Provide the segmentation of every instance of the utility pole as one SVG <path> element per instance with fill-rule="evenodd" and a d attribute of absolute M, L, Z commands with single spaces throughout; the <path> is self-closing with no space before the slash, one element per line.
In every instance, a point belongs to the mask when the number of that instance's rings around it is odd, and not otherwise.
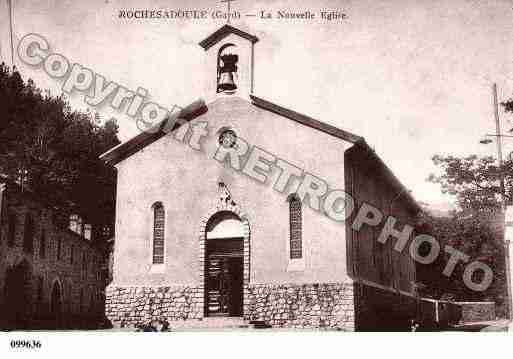
<path fill-rule="evenodd" d="M 510 252 L 510 238 L 506 238 L 506 234 L 509 232 L 507 228 L 510 224 L 507 218 L 506 219 L 508 210 L 506 201 L 505 182 L 505 175 L 503 168 L 502 137 L 500 123 L 497 95 L 497 85 L 494 83 L 492 87 L 493 97 L 494 115 L 496 126 L 496 135 L 497 149 L 498 163 L 500 174 L 501 210 L 504 216 L 504 246 L 505 254 L 504 252 L 507 292 L 507 298 L 508 296 L 507 305 L 508 309 L 507 314 L 509 319 L 513 319 L 513 310 L 511 273 Z"/>
<path fill-rule="evenodd" d="M 513 309 L 512 286 L 513 286 L 511 269 L 513 269 L 511 261 L 512 256 L 510 252 L 510 245 L 513 240 L 513 205 L 508 204 L 508 198 L 505 187 L 505 173 L 503 167 L 502 138 L 504 137 L 513 138 L 513 136 L 502 134 L 501 131 L 497 93 L 497 86 L 494 82 L 492 88 L 493 104 L 494 118 L 496 126 L 496 130 L 495 134 L 486 134 L 486 137 L 495 137 L 497 144 L 497 156 L 499 173 L 500 191 L 500 208 L 504 218 L 503 226 L 504 234 L 503 248 L 505 252 L 504 254 L 507 289 L 507 316 L 509 319 L 513 319 Z M 491 139 L 485 138 L 479 142 L 483 144 L 488 144 L 493 142 Z"/>
<path fill-rule="evenodd" d="M 9 24 L 10 40 L 11 60 L 11 66 L 13 69 L 15 65 L 14 58 L 14 48 L 13 27 L 13 9 L 12 0 L 7 0 L 8 10 Z"/>
<path fill-rule="evenodd" d="M 500 123 L 497 95 L 497 85 L 494 83 L 492 87 L 494 107 L 494 114 L 496 126 L 496 137 L 498 162 L 500 174 L 500 189 L 502 209 L 504 209 L 505 205 L 505 200 L 506 196 L 505 189 L 504 173 L 502 169 L 503 164 L 502 143 L 502 139 Z"/>

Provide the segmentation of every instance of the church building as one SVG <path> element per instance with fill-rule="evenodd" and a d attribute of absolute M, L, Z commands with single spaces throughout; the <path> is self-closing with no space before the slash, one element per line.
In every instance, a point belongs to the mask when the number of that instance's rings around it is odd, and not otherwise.
<path fill-rule="evenodd" d="M 376 240 L 390 214 L 398 220 L 395 226 L 398 232 L 407 224 L 414 225 L 419 206 L 400 182 L 362 137 L 332 126 L 269 101 L 264 94 L 253 94 L 255 60 L 259 38 L 229 25 L 225 25 L 199 43 L 204 50 L 207 79 L 202 99 L 183 109 L 173 124 L 162 123 L 153 131 L 146 131 L 102 155 L 102 159 L 117 168 L 117 200 L 112 282 L 106 290 L 106 315 L 115 326 L 135 326 L 157 320 L 194 325 L 214 319 L 239 317 L 241 323 L 286 328 L 322 328 L 352 331 L 407 327 L 417 315 L 415 263 L 407 251 L 393 251 L 393 238 L 383 243 Z M 356 231 L 353 222 L 361 206 L 372 206 L 384 215 L 373 226 L 364 224 Z M 344 193 L 352 197 L 353 203 L 344 200 Z"/>

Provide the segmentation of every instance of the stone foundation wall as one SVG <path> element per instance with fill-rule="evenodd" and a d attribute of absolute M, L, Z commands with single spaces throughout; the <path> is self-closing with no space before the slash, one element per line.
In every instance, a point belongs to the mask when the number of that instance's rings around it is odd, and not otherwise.
<path fill-rule="evenodd" d="M 184 320 L 191 319 L 199 319 L 203 318 L 203 289 L 195 287 L 119 287 L 109 286 L 107 289 L 105 310 L 107 318 L 109 319 L 114 327 L 132 327 L 149 323 L 151 320 L 164 318 L 168 321 Z"/>
<path fill-rule="evenodd" d="M 354 330 L 354 314 L 353 283 L 335 283 L 333 284 L 306 284 L 302 285 L 294 284 L 281 285 L 261 284 L 246 286 L 244 293 L 244 321 L 261 321 L 274 327 L 289 328 L 316 328 Z M 204 308 L 203 289 L 196 287 L 124 287 L 108 286 L 105 310 L 107 317 L 115 327 L 133 327 L 146 324 L 153 320 L 160 319 L 165 319 L 169 322 L 180 320 L 198 320 L 204 317 Z"/>
<path fill-rule="evenodd" d="M 252 321 L 262 321 L 274 327 L 301 328 L 316 328 L 339 329 L 350 331 L 354 330 L 354 310 L 353 283 L 334 283 L 332 284 L 310 284 L 300 285 L 294 284 L 280 285 L 262 284 L 250 285 L 245 295 L 244 306 L 244 319 Z"/>

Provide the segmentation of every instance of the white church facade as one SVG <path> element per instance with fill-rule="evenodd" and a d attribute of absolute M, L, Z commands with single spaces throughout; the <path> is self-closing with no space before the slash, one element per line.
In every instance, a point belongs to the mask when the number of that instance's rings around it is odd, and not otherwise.
<path fill-rule="evenodd" d="M 402 326 L 415 317 L 415 264 L 406 251 L 399 253 L 392 250 L 393 242 L 380 243 L 376 242 L 387 215 L 393 214 L 400 222 L 398 228 L 411 223 L 420 209 L 409 193 L 361 137 L 282 107 L 253 94 L 256 37 L 226 24 L 199 44 L 204 50 L 208 76 L 204 99 L 183 110 L 180 115 L 181 125 L 143 133 L 102 155 L 103 159 L 117 168 L 117 199 L 113 281 L 107 289 L 106 314 L 115 326 L 133 326 L 160 318 L 170 321 L 196 322 L 209 317 L 239 317 L 248 322 L 259 322 L 275 327 L 363 330 L 376 328 L 385 321 Z M 351 219 L 364 202 L 370 204 L 385 214 L 381 227 L 363 226 L 358 232 L 351 228 Z M 356 210 L 347 220 L 340 220 L 339 198 L 329 193 L 351 193 Z M 192 145 L 196 134 L 202 134 L 199 147 Z"/>

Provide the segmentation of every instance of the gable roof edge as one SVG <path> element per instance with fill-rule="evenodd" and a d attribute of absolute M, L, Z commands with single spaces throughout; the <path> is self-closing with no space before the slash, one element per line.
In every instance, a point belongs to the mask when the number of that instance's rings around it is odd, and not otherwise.
<path fill-rule="evenodd" d="M 148 145 L 180 127 L 178 122 L 174 123 L 172 129 L 167 129 L 166 124 L 170 121 L 181 119 L 189 121 L 208 111 L 204 101 L 200 99 L 183 108 L 177 115 L 173 115 L 150 129 L 149 131 L 144 131 L 127 141 L 115 146 L 98 157 L 110 165 L 114 165 L 129 157 Z"/>
<path fill-rule="evenodd" d="M 364 138 L 350 132 L 338 128 L 310 117 L 289 109 L 276 104 L 253 95 L 249 95 L 253 104 L 256 106 L 277 114 L 304 125 L 315 129 L 351 143 L 365 142 Z"/>
<path fill-rule="evenodd" d="M 259 40 L 257 37 L 241 30 L 227 24 L 222 27 L 206 38 L 198 44 L 206 50 L 227 36 L 232 33 L 244 38 L 248 40 L 254 44 Z"/>

